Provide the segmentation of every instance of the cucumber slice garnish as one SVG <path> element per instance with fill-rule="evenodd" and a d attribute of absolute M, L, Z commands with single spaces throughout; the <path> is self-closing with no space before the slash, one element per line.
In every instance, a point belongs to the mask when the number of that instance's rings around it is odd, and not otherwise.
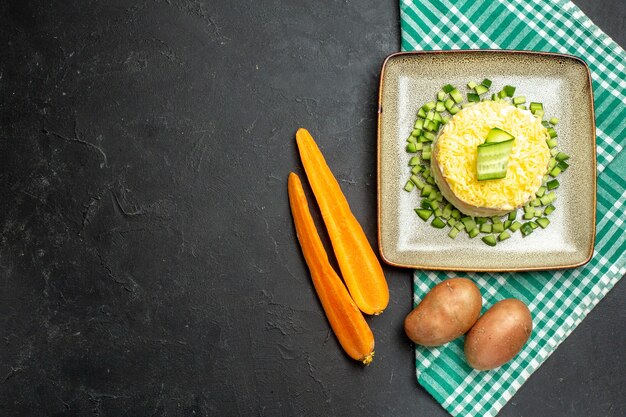
<path fill-rule="evenodd" d="M 497 128 L 492 128 L 488 133 L 486 138 L 485 143 L 496 143 L 503 142 L 514 139 L 514 136 L 507 132 L 501 129 Z"/>
<path fill-rule="evenodd" d="M 502 142 L 485 143 L 477 147 L 477 158 L 476 162 L 477 170 L 477 178 L 479 181 L 505 178 L 506 176 L 509 156 L 513 146 L 514 139 L 510 139 Z"/>

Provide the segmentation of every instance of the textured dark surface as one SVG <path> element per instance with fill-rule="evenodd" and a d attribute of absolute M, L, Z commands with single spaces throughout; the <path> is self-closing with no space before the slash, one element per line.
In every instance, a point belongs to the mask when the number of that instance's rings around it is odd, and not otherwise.
<path fill-rule="evenodd" d="M 382 59 L 399 48 L 397 1 L 257 2 L 170 0 L 137 2 L 76 0 L 72 1 L 5 1 L 0 4 L 0 383 L 0 416 L 142 416 L 239 415 L 444 416 L 448 414 L 415 382 L 412 347 L 402 333 L 402 320 L 411 307 L 411 271 L 385 267 L 392 300 L 385 314 L 369 321 L 376 336 L 377 357 L 367 370 L 347 359 L 338 347 L 313 292 L 308 272 L 297 248 L 286 197 L 287 172 L 302 172 L 293 141 L 296 127 L 307 126 L 316 137 L 373 245 L 376 241 L 375 140 L 377 84 Z M 501 412 L 501 416 L 625 416 L 626 364 L 626 283 L 623 279 Z M 587 0 L 576 3 L 622 45 L 626 45 L 624 1 L 595 2 Z"/>

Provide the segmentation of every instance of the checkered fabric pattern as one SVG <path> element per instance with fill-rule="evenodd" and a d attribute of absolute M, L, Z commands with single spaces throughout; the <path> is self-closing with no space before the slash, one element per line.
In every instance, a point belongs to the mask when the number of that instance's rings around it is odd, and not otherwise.
<path fill-rule="evenodd" d="M 560 0 L 400 0 L 402 50 L 471 49 L 508 49 L 550 51 L 577 55 L 588 63 L 592 73 L 597 125 L 598 186 L 596 247 L 591 261 L 585 266 L 572 270 L 495 274 L 466 274 L 477 283 L 483 295 L 484 311 L 501 299 L 514 297 L 524 301 L 532 311 L 534 328 L 531 338 L 519 355 L 506 365 L 488 372 L 474 371 L 465 363 L 462 338 L 438 348 L 416 347 L 416 370 L 419 383 L 454 416 L 494 416 L 530 376 L 575 328 L 626 272 L 626 153 L 621 152 L 625 145 L 626 113 L 626 52 L 593 24 L 572 2 Z M 430 288 L 454 273 L 418 271 L 414 275 L 414 302 L 419 302 Z"/>

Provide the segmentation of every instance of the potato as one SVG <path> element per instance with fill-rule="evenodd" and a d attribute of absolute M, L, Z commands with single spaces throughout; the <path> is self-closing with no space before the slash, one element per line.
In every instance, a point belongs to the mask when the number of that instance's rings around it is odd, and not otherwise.
<path fill-rule="evenodd" d="M 451 278 L 440 283 L 431 289 L 415 309 L 408 314 L 404 322 L 405 333 L 414 343 L 426 346 L 438 346 L 446 343 L 464 334 L 469 330 L 479 317 L 482 305 L 482 299 L 479 289 L 471 280 L 464 278 Z"/>
<path fill-rule="evenodd" d="M 506 299 L 496 303 L 479 319 L 466 336 L 464 350 L 468 364 L 473 368 L 479 370 L 487 370 L 496 368 L 504 364 L 517 355 L 530 337 L 532 330 L 532 318 L 528 307 L 518 299 Z"/>

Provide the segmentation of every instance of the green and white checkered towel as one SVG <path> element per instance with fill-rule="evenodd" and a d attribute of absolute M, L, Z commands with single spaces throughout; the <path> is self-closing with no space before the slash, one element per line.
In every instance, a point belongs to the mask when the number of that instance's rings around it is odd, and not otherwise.
<path fill-rule="evenodd" d="M 626 152 L 621 152 L 625 145 L 626 123 L 626 53 L 594 24 L 571 2 L 560 0 L 400 0 L 402 41 L 402 50 L 467 49 L 506 49 L 552 51 L 577 55 L 589 64 L 593 80 L 597 126 L 598 190 L 596 246 L 592 260 L 585 266 L 571 270 L 521 273 L 486 274 L 466 274 L 478 284 L 483 295 L 485 309 L 502 299 L 512 297 L 520 299 L 529 305 L 535 327 L 531 338 L 522 351 L 513 361 L 495 370 L 479 372 L 468 367 L 463 356 L 463 338 L 438 348 L 416 347 L 416 370 L 419 383 L 454 416 L 494 416 L 529 377 L 550 355 L 626 272 Z M 419 301 L 431 287 L 455 273 L 414 271 L 414 300 Z"/>

